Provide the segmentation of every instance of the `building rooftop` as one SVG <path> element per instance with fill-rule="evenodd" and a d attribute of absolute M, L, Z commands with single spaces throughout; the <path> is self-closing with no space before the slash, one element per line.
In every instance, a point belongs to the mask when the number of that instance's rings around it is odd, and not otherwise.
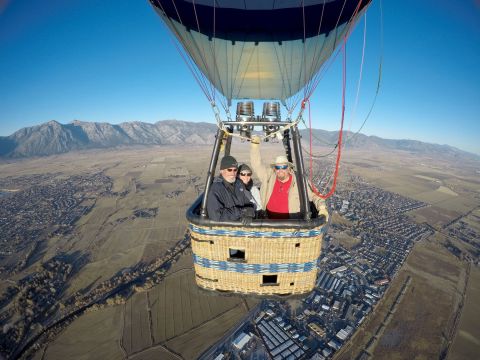
<path fill-rule="evenodd" d="M 240 350 L 247 344 L 251 337 L 251 336 L 243 332 L 233 341 L 233 345 L 239 350 Z"/>

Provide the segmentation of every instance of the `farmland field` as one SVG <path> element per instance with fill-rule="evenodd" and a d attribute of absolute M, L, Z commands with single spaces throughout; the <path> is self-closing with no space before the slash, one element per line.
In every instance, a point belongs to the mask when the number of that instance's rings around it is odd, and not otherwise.
<path fill-rule="evenodd" d="M 167 346 L 176 352 L 180 353 L 184 359 L 195 359 L 204 351 L 214 344 L 216 340 L 220 339 L 225 333 L 229 329 L 236 325 L 246 314 L 246 310 L 241 303 L 233 308 L 217 317 L 213 320 L 205 323 L 189 332 L 188 334 L 182 335 L 170 340 L 166 344 Z"/>
<path fill-rule="evenodd" d="M 148 303 L 147 293 L 137 293 L 125 304 L 124 313 L 124 321 L 123 330 L 122 345 L 128 355 L 133 354 L 150 347 L 152 344 L 152 339 L 150 329 L 150 323 Z"/>
<path fill-rule="evenodd" d="M 195 284 L 193 270 L 181 270 L 170 276 L 163 282 L 154 288 L 149 293 L 150 305 L 152 312 L 152 325 L 154 342 L 158 343 L 182 334 L 191 329 L 197 327 L 214 318 L 238 306 L 242 301 L 240 297 L 232 296 L 223 296 L 215 294 L 210 294 L 199 289 Z"/>
<path fill-rule="evenodd" d="M 449 355 L 449 360 L 473 359 L 478 358 L 480 346 L 480 335 L 478 329 L 480 322 L 480 270 L 476 267 L 472 267 L 469 283 L 466 294 L 466 301 L 464 309 L 462 313 L 457 333 Z"/>
<path fill-rule="evenodd" d="M 406 264 L 392 283 L 384 299 L 380 302 L 371 318 L 363 324 L 344 349 L 339 354 L 338 359 L 345 360 L 355 358 L 365 349 L 371 338 L 381 324 L 407 276 L 411 276 L 412 280 L 402 300 L 397 307 L 390 321 L 386 325 L 382 335 L 373 347 L 368 348 L 373 358 L 384 359 L 408 359 L 412 358 L 425 359 L 438 358 L 445 346 L 444 337 L 445 331 L 452 326 L 455 313 L 460 301 L 465 279 L 465 269 L 463 264 L 432 241 L 424 244 L 417 244 L 411 253 Z M 436 300 L 432 307 L 432 299 Z"/>
<path fill-rule="evenodd" d="M 161 346 L 156 346 L 136 354 L 129 357 L 129 359 L 134 360 L 178 360 L 178 356 L 170 351 L 169 351 Z"/>
<path fill-rule="evenodd" d="M 430 206 L 424 208 L 418 209 L 411 213 L 415 220 L 420 223 L 427 222 L 435 227 L 440 228 L 453 220 L 461 215 L 461 213 L 451 210 L 447 210 L 440 208 L 437 206 Z"/>
<path fill-rule="evenodd" d="M 59 303 L 78 290 L 86 293 L 114 275 L 161 258 L 175 244 L 184 237 L 187 226 L 185 211 L 202 190 L 211 151 L 210 147 L 160 147 L 88 151 L 1 165 L 2 175 L 12 176 L 29 175 L 49 172 L 66 178 L 71 175 L 102 172 L 110 177 L 114 187 L 110 193 L 87 200 L 93 208 L 76 222 L 71 232 L 48 238 L 48 249 L 38 255 L 41 261 L 11 280 L 16 281 L 57 254 L 77 252 L 88 255 L 88 259 L 68 280 Z M 475 254 L 476 242 L 454 239 L 444 226 L 457 218 L 480 232 L 480 185 L 477 174 L 469 168 L 461 169 L 461 164 L 451 164 L 405 153 L 377 153 L 353 150 L 346 152 L 340 171 L 339 186 L 348 185 L 353 176 L 360 176 L 369 184 L 413 199 L 425 201 L 428 205 L 407 213 L 415 221 L 432 225 L 438 230 L 433 236 L 416 244 L 399 273 L 393 278 L 388 292 L 356 334 L 340 359 L 355 358 L 378 328 L 404 281 L 410 276 L 412 280 L 405 295 L 372 351 L 374 358 L 432 358 L 438 359 L 452 325 L 452 318 L 460 302 L 466 271 L 464 262 L 446 250 L 445 245 L 450 242 L 460 249 Z M 36 359 L 164 359 L 195 358 L 232 328 L 258 303 L 258 299 L 207 292 L 196 287 L 191 252 L 188 248 L 172 265 L 165 277 L 147 291 L 124 298 L 125 304 L 100 307 L 77 318 L 42 350 L 37 353 Z M 449 354 L 454 360 L 472 356 L 478 348 L 478 284 L 480 276 L 473 265 L 464 310 L 454 344 Z M 334 240 L 349 248 L 359 242 L 345 231 L 336 233 Z M 263 157 L 267 164 L 284 149 L 281 144 L 269 144 Z M 239 162 L 249 162 L 248 144 L 241 144 L 234 154 Z M 332 222 L 348 228 L 354 224 L 334 213 Z M 150 216 L 143 216 L 145 209 L 155 209 Z M 0 286 L 0 292 L 8 285 L 4 280 Z M 469 216 L 460 217 L 475 208 Z"/>
<path fill-rule="evenodd" d="M 86 314 L 75 321 L 63 332 L 59 335 L 55 342 L 48 346 L 45 352 L 44 358 L 53 360 L 78 359 L 120 359 L 124 357 L 119 341 L 121 334 L 123 318 L 122 306 L 115 306 L 106 308 L 100 311 L 92 312 Z"/>

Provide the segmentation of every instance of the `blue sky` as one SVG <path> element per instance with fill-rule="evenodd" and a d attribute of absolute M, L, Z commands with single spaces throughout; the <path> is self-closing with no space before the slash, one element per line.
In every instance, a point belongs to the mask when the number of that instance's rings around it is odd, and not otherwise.
<path fill-rule="evenodd" d="M 167 31 L 147 0 L 48 0 L 44 1 L 0 0 L 0 136 L 6 136 L 23 127 L 32 126 L 51 120 L 67 123 L 75 120 L 117 123 L 128 121 L 154 122 L 166 119 L 215 122 L 210 106 L 175 48 Z M 383 17 L 380 16 L 380 2 L 374 0 L 367 14 L 365 58 L 358 107 L 355 106 L 363 38 L 364 21 L 359 22 L 347 45 L 348 75 L 345 129 L 357 131 L 374 99 L 380 64 L 382 68 L 381 87 L 373 112 L 362 130 L 364 134 L 397 139 L 412 139 L 454 146 L 480 155 L 480 4 L 478 0 L 426 0 L 382 1 Z M 334 131 L 339 128 L 342 74 L 340 55 L 322 80 L 311 101 L 313 127 Z M 383 44 L 379 39 L 383 20 Z"/>

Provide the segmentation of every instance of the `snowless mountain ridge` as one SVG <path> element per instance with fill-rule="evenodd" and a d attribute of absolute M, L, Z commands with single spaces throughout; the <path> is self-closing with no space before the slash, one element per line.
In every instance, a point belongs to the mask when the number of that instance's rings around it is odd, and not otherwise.
<path fill-rule="evenodd" d="M 68 124 L 62 124 L 53 120 L 40 125 L 21 129 L 9 136 L 0 137 L 0 158 L 18 158 L 53 155 L 72 151 L 99 148 L 112 148 L 121 146 L 144 145 L 212 145 L 217 128 L 215 124 L 168 120 L 160 121 L 154 124 L 141 122 L 127 122 L 116 125 L 107 123 L 87 122 L 76 120 Z M 349 132 L 344 132 L 347 148 L 379 151 L 383 149 L 408 151 L 414 153 L 453 158 L 475 160 L 480 160 L 479 156 L 458 149 L 450 146 L 427 143 L 414 140 L 394 140 L 360 134 L 353 135 Z M 313 129 L 313 145 L 334 146 L 338 138 L 338 132 Z M 304 139 L 308 139 L 307 130 L 301 130 Z"/>

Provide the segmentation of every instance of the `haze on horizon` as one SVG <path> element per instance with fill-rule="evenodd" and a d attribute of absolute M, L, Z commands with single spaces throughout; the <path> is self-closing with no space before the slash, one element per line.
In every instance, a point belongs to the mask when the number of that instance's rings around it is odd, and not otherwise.
<path fill-rule="evenodd" d="M 148 2 L 75 0 L 66 3 L 56 0 L 46 4 L 5 1 L 0 3 L 0 135 L 7 136 L 20 129 L 53 120 L 67 124 L 74 120 L 116 123 L 132 121 L 153 122 L 166 119 L 214 122 L 214 117 L 209 105 L 171 41 L 171 37 Z M 360 21 L 348 44 L 347 94 L 345 130 L 358 131 L 374 100 L 381 67 L 381 85 L 374 109 L 361 133 L 392 139 L 411 139 L 440 144 L 448 144 L 480 155 L 480 146 L 477 139 L 480 132 L 480 69 L 480 9 L 477 1 L 456 2 L 427 0 L 420 3 L 409 0 L 400 2 L 380 2 L 374 0 L 365 19 Z M 338 56 L 324 78 L 311 101 L 312 128 L 338 131 L 341 111 L 341 56 Z M 357 107 L 356 100 L 364 27 L 366 32 L 365 58 Z M 383 21 L 383 43 L 379 40 Z"/>

